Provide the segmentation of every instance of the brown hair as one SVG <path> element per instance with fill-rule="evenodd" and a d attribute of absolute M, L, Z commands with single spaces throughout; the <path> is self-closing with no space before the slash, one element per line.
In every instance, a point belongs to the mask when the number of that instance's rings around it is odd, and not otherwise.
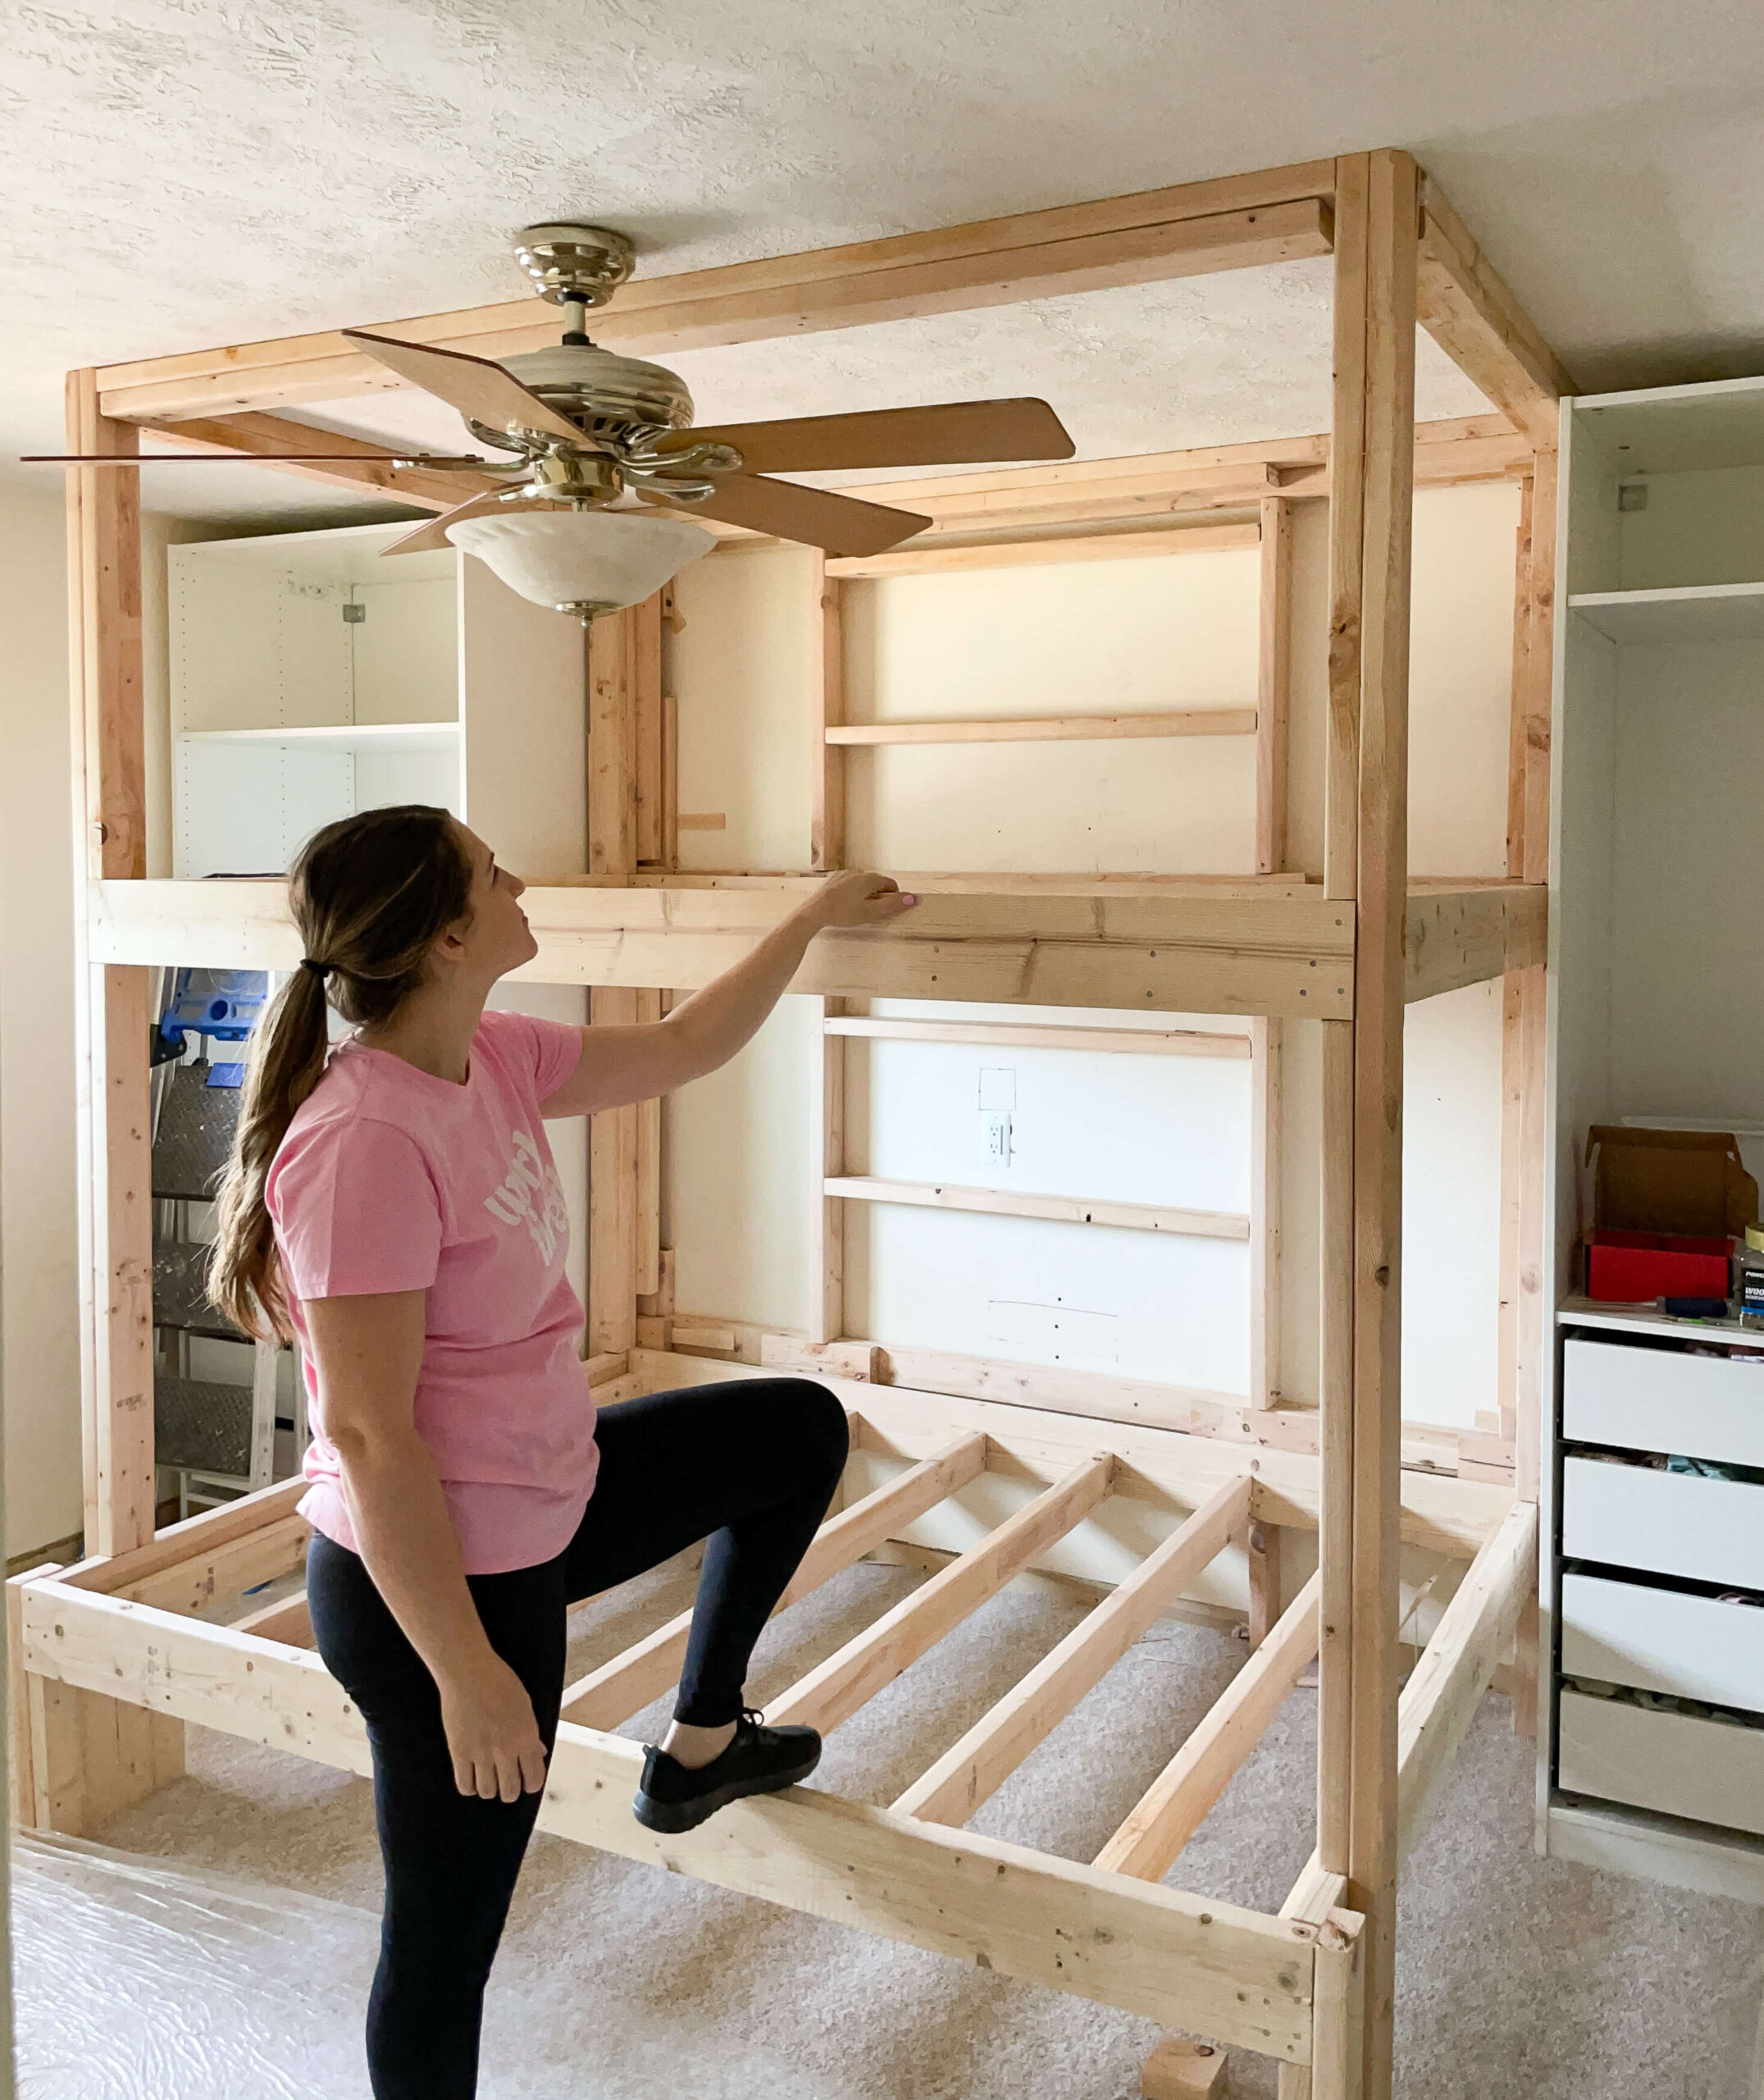
<path fill-rule="evenodd" d="M 248 1068 L 233 1149 L 217 1197 L 217 1230 L 207 1274 L 212 1302 L 244 1331 L 267 1340 L 291 1340 L 285 1289 L 264 1194 L 270 1166 L 297 1109 L 315 1089 L 323 1073 L 328 1049 L 326 1000 L 356 1025 L 383 1025 L 426 979 L 428 951 L 448 927 L 468 916 L 472 868 L 458 829 L 446 810 L 414 804 L 378 809 L 335 822 L 317 832 L 302 850 L 289 876 L 289 903 L 306 958 L 263 1012 L 252 1036 Z"/>

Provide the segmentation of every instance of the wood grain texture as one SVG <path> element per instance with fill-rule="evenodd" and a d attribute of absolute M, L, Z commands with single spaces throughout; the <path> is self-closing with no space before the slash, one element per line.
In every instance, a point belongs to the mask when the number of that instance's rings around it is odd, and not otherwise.
<path fill-rule="evenodd" d="M 1291 502 L 1277 496 L 1265 496 L 1260 504 L 1260 546 L 1258 632 L 1258 690 L 1255 728 L 1257 739 L 1256 783 L 1257 870 L 1263 874 L 1281 871 L 1287 866 L 1289 711 L 1292 668 L 1292 523 Z"/>
<path fill-rule="evenodd" d="M 1247 708 L 1130 714 L 935 720 L 847 725 L 827 731 L 827 743 L 843 746 L 916 745 L 1052 741 L 1105 741 L 1247 735 L 1257 733 L 1258 711 Z"/>
<path fill-rule="evenodd" d="M 1330 162 L 1324 161 L 785 257 L 630 283 L 595 320 L 596 342 L 640 357 L 1022 301 L 1055 293 L 1137 283 L 1326 253 Z M 332 331 L 112 366 L 98 375 L 107 414 L 162 420 L 340 398 L 397 386 L 397 377 Z M 556 317 L 530 298 L 386 324 L 401 338 L 493 358 L 555 345 Z"/>
<path fill-rule="evenodd" d="M 963 1824 L 1172 1604 L 1192 1586 L 1224 1547 L 1249 1528 L 1249 1482 L 1241 1479 L 1222 1486 L 1128 1576 L 1043 1659 L 895 1801 L 893 1813 L 958 1826 Z"/>
<path fill-rule="evenodd" d="M 1115 1460 L 1105 1453 L 1085 1459 L 861 1633 L 766 1705 L 769 1726 L 809 1725 L 825 1734 L 855 1713 L 1039 1555 L 1095 1510 L 1109 1494 Z"/>
<path fill-rule="evenodd" d="M 1399 1591 L 1404 952 L 1407 920 L 1408 692 L 1418 173 L 1408 155 L 1383 151 L 1370 156 L 1365 281 L 1366 342 L 1365 473 L 1361 630 L 1354 1131 L 1354 1434 L 1351 1775 L 1348 1869 L 1351 1902 L 1366 1918 L 1365 2075 L 1368 2100 L 1389 2100 L 1392 2085 L 1397 1869 L 1397 1685 Z"/>
<path fill-rule="evenodd" d="M 1432 178 L 1424 178 L 1419 226 L 1418 317 L 1420 324 L 1490 400 L 1537 446 L 1557 443 L 1559 397 L 1579 391 L 1555 354 L 1482 252 Z"/>
<path fill-rule="evenodd" d="M 875 1177 L 829 1176 L 823 1185 L 829 1194 L 841 1198 L 1044 1220 L 1056 1222 L 1242 1240 L 1250 1238 L 1250 1219 L 1244 1215 L 1000 1189 L 902 1181 Z"/>

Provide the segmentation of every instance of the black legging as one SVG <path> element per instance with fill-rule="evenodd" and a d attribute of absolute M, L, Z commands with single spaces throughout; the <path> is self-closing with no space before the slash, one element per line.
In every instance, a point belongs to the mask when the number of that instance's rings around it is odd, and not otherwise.
<path fill-rule="evenodd" d="M 490 1644 L 526 1687 L 548 1752 L 555 1739 L 565 1673 L 567 1607 L 650 1569 L 700 1540 L 708 1540 L 675 1714 L 690 1725 L 715 1727 L 737 1718 L 751 1650 L 827 1509 L 848 1450 L 844 1409 L 821 1386 L 779 1379 L 719 1384 L 636 1399 L 606 1408 L 599 1417 L 597 1486 L 571 1545 L 552 1561 L 511 1573 L 467 1577 Z M 540 1797 L 486 1801 L 458 1792 L 433 1678 L 391 1615 L 358 1556 L 315 1534 L 307 1561 L 308 1600 L 320 1655 L 364 1717 L 372 1753 L 376 1819 L 386 1878 L 381 1949 L 367 2011 L 367 2057 L 376 2100 L 468 2100 L 475 2091 L 483 1993 Z"/>

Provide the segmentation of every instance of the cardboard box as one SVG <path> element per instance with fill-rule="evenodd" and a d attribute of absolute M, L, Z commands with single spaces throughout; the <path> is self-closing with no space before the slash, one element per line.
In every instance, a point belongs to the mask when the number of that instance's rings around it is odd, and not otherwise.
<path fill-rule="evenodd" d="M 1731 1242 L 1757 1218 L 1759 1185 L 1743 1167 L 1737 1140 L 1731 1134 L 1593 1125 L 1588 1133 L 1587 1162 L 1596 1160 L 1593 1228 L 1587 1236 L 1587 1290 L 1594 1299 L 1634 1303 L 1662 1296 L 1728 1298 L 1730 1290 Z"/>

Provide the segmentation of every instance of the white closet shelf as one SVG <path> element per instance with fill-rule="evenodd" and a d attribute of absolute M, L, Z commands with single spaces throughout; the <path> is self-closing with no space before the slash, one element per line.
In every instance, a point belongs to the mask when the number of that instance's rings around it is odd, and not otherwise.
<path fill-rule="evenodd" d="M 454 748 L 459 738 L 459 724 L 456 721 L 413 723 L 349 724 L 185 731 L 179 732 L 179 741 L 185 742 L 282 744 L 344 751 L 371 750 L 390 752 L 435 751 Z"/>
<path fill-rule="evenodd" d="M 1764 581 L 1732 584 L 1573 595 L 1568 600 L 1570 609 L 1612 640 L 1621 642 L 1764 638 Z"/>

